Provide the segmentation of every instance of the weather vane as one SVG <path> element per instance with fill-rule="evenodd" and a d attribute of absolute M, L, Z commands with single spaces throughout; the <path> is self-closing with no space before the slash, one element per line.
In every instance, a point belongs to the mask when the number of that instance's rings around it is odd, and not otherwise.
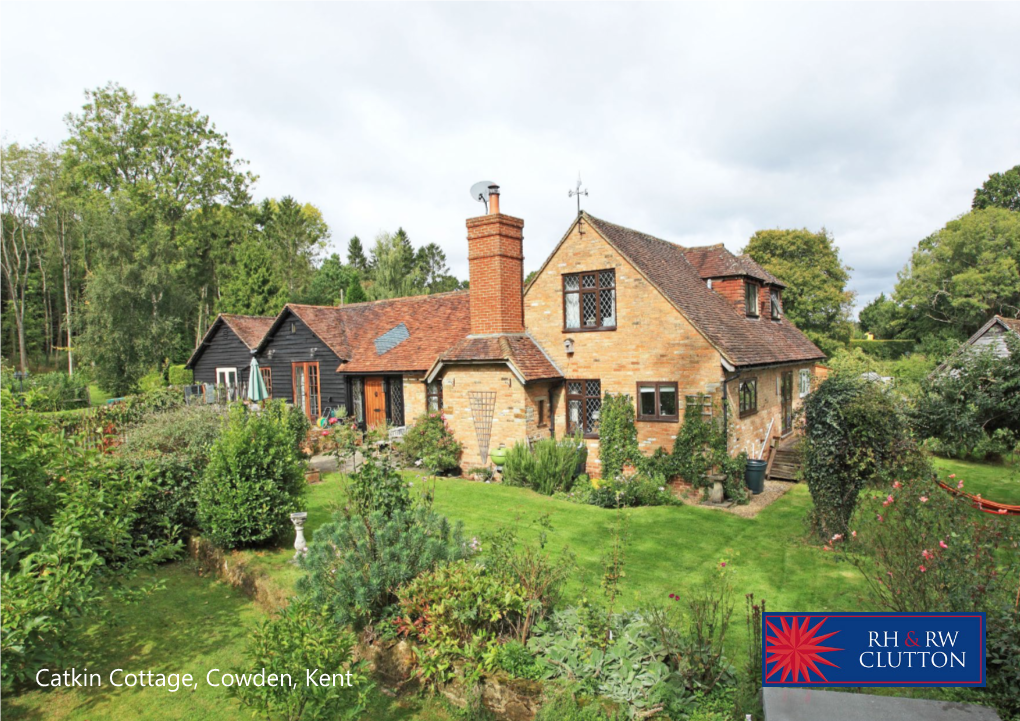
<path fill-rule="evenodd" d="M 580 203 L 580 197 L 583 196 L 587 197 L 588 193 L 587 189 L 582 190 L 581 186 L 582 184 L 581 178 L 579 174 L 575 190 L 568 191 L 568 197 L 577 197 L 577 211 L 579 216 L 581 214 Z"/>

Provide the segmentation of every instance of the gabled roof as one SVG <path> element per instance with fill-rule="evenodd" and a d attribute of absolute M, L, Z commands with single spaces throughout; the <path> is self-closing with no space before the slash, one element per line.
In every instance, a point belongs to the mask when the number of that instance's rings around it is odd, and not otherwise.
<path fill-rule="evenodd" d="M 1020 335 L 1020 318 L 1009 318 L 1001 316 L 994 317 L 1007 329 L 1011 330 Z"/>
<path fill-rule="evenodd" d="M 227 325 L 249 350 L 254 350 L 259 344 L 274 322 L 274 316 L 256 316 L 220 313 L 210 326 L 197 347 L 185 365 L 190 368 L 197 360 L 208 345 L 216 331 L 222 325 Z"/>
<path fill-rule="evenodd" d="M 735 256 L 721 244 L 682 249 L 683 254 L 699 274 L 702 279 L 743 276 L 747 276 L 758 280 L 764 283 L 781 287 L 786 287 L 780 280 L 767 271 L 749 256 L 745 255 Z"/>
<path fill-rule="evenodd" d="M 344 373 L 357 373 L 425 371 L 431 367 L 439 355 L 465 338 L 470 333 L 470 292 L 464 290 L 445 293 L 346 305 L 338 309 L 348 339 L 350 351 L 336 371 Z"/>
<path fill-rule="evenodd" d="M 563 378 L 562 373 L 552 360 L 529 334 L 503 334 L 494 336 L 469 336 L 443 353 L 429 371 L 428 380 L 432 380 L 444 364 L 454 363 L 506 363 L 522 383 L 543 380 Z"/>
<path fill-rule="evenodd" d="M 341 308 L 332 306 L 320 306 L 288 303 L 275 319 L 270 330 L 265 335 L 259 345 L 258 350 L 263 350 L 266 343 L 284 321 L 288 313 L 292 314 L 304 323 L 314 335 L 320 339 L 336 356 L 342 359 L 349 358 L 351 353 L 344 330 L 341 314 Z"/>
<path fill-rule="evenodd" d="M 931 378 L 939 374 L 950 364 L 951 360 L 967 349 L 971 347 L 993 327 L 998 326 L 1007 332 L 1011 331 L 1020 336 L 1020 319 L 1004 317 L 1005 316 L 996 315 L 992 317 L 957 349 L 951 354 L 937 367 L 927 376 Z"/>
<path fill-rule="evenodd" d="M 685 249 L 673 243 L 602 220 L 583 212 L 576 222 L 585 221 L 634 266 L 733 366 L 757 366 L 816 360 L 826 356 L 787 319 L 773 321 L 767 317 L 751 318 L 745 316 L 723 296 L 708 288 L 699 271 L 688 258 Z"/>

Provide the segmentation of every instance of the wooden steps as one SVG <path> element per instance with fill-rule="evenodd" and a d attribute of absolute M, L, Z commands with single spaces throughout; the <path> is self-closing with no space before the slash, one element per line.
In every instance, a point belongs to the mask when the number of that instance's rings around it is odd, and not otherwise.
<path fill-rule="evenodd" d="M 802 457 L 797 443 L 782 444 L 774 451 L 772 460 L 770 464 L 768 476 L 769 480 L 774 480 L 795 482 L 799 481 L 799 473 L 802 467 Z"/>

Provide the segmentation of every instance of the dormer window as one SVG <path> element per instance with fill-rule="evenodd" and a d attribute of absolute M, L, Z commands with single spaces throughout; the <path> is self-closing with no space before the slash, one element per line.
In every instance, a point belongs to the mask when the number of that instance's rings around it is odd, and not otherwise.
<path fill-rule="evenodd" d="M 563 275 L 564 313 L 564 331 L 601 330 L 613 330 L 616 326 L 615 270 L 601 270 L 593 272 L 569 274 Z"/>
<path fill-rule="evenodd" d="M 781 319 L 782 313 L 780 292 L 778 289 L 772 288 L 770 291 L 771 319 L 776 320 Z"/>
<path fill-rule="evenodd" d="M 759 317 L 759 285 L 746 280 L 745 285 L 745 308 L 747 317 Z"/>

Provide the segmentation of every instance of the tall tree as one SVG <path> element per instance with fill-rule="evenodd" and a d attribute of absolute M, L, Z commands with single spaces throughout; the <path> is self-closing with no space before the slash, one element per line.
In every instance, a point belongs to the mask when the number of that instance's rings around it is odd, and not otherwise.
<path fill-rule="evenodd" d="M 788 285 L 783 294 L 783 308 L 787 317 L 825 350 L 831 350 L 834 342 L 846 342 L 850 335 L 850 314 L 855 293 L 847 289 L 851 268 L 843 264 L 832 236 L 824 228 L 816 233 L 806 229 L 792 230 L 765 230 L 756 232 L 742 251 Z"/>
<path fill-rule="evenodd" d="M 311 278 L 318 253 L 324 248 L 330 236 L 329 228 L 322 218 L 320 211 L 312 205 L 298 203 L 292 196 L 286 196 L 278 201 L 268 200 L 263 202 L 261 213 L 265 219 L 264 232 L 277 248 L 277 258 L 280 265 L 280 273 L 285 280 L 288 293 L 292 299 L 301 296 Z"/>
<path fill-rule="evenodd" d="M 37 250 L 37 210 L 33 196 L 40 170 L 41 158 L 45 151 L 40 146 L 24 147 L 14 143 L 4 147 L 0 159 L 2 182 L 0 189 L 2 205 L 2 252 L 0 256 L 0 265 L 8 292 L 8 302 L 14 314 L 16 326 L 20 368 L 24 372 L 28 367 L 25 326 L 26 297 Z"/>
<path fill-rule="evenodd" d="M 394 234 L 381 233 L 377 237 L 372 250 L 373 282 L 369 291 L 372 299 L 377 300 L 421 294 L 415 270 L 415 254 L 407 235 L 401 228 Z"/>
<path fill-rule="evenodd" d="M 363 287 L 358 274 L 354 274 L 351 278 L 346 290 L 345 297 L 345 304 L 358 303 L 370 300 Z"/>
<path fill-rule="evenodd" d="M 887 298 L 883 291 L 859 312 L 859 324 L 862 331 L 871 333 L 880 339 L 891 339 L 896 337 L 901 323 L 899 317 L 899 307 L 894 301 Z"/>
<path fill-rule="evenodd" d="M 239 246 L 236 251 L 236 260 L 229 279 L 224 285 L 218 307 L 224 312 L 252 315 L 277 315 L 283 308 L 289 297 L 285 281 L 277 274 L 272 249 L 266 246 L 264 239 L 253 237 Z"/>
<path fill-rule="evenodd" d="M 980 188 L 976 189 L 971 209 L 983 209 L 991 207 L 997 207 L 1016 212 L 1020 212 L 1020 164 L 1002 173 L 993 173 Z"/>
<path fill-rule="evenodd" d="M 961 339 L 971 334 L 994 314 L 1020 318 L 1020 214 L 996 207 L 972 211 L 949 223 L 942 229 L 919 243 L 906 268 L 900 272 L 893 296 L 905 316 L 904 334 L 919 340 L 927 335 L 948 332 Z"/>
<path fill-rule="evenodd" d="M 140 105 L 133 94 L 114 84 L 88 92 L 81 114 L 69 116 L 68 164 L 86 201 L 117 217 L 118 232 L 93 238 L 97 246 L 92 257 L 102 260 L 89 283 L 81 344 L 93 358 L 108 390 L 127 391 L 146 369 L 185 352 L 189 344 L 189 318 L 201 324 L 200 299 L 208 296 L 216 274 L 207 234 L 201 231 L 202 212 L 221 205 L 240 207 L 248 203 L 248 189 L 254 178 L 234 156 L 227 139 L 208 118 L 176 99 L 158 93 L 148 105 Z M 120 329 L 128 330 L 135 335 L 126 340 Z"/>
<path fill-rule="evenodd" d="M 349 301 L 345 296 L 352 280 L 357 280 L 359 276 L 355 269 L 344 265 L 339 254 L 334 253 L 324 260 L 313 276 L 304 302 L 315 305 L 341 305 Z"/>
<path fill-rule="evenodd" d="M 347 251 L 347 257 L 348 265 L 362 274 L 366 274 L 369 269 L 369 262 L 366 256 L 361 242 L 358 236 L 354 235 L 349 241 Z"/>

